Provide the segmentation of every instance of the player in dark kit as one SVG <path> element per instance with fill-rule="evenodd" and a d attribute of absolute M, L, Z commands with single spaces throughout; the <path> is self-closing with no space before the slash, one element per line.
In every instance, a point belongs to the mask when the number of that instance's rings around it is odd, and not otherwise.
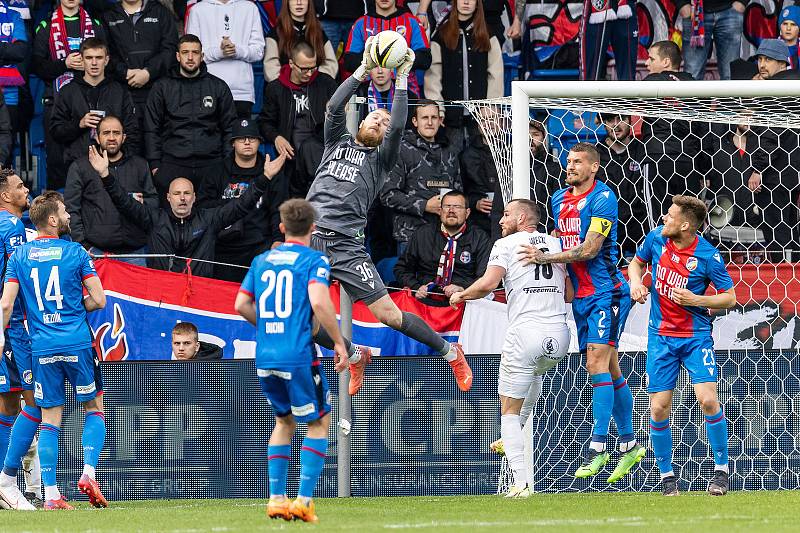
<path fill-rule="evenodd" d="M 375 317 L 383 323 L 426 345 L 450 362 L 460 390 L 465 391 L 471 388 L 472 374 L 459 344 L 450 343 L 438 335 L 418 316 L 400 310 L 390 297 L 364 246 L 364 232 L 368 210 L 382 188 L 390 171 L 396 164 L 401 139 L 407 116 L 407 79 L 414 61 L 414 52 L 409 49 L 404 60 L 397 68 L 395 91 L 391 113 L 384 109 L 373 110 L 361 123 L 354 139 L 346 130 L 345 105 L 376 65 L 371 57 L 372 37 L 366 43 L 361 65 L 352 76 L 341 84 L 327 105 L 324 130 L 325 150 L 307 199 L 317 211 L 316 231 L 312 235 L 312 246 L 328 255 L 333 276 L 355 301 L 364 301 Z M 355 394 L 362 384 L 364 368 L 369 359 L 369 351 L 348 344 L 351 378 L 349 394 Z M 328 348 L 334 345 L 321 328 L 314 338 L 317 343 Z"/>

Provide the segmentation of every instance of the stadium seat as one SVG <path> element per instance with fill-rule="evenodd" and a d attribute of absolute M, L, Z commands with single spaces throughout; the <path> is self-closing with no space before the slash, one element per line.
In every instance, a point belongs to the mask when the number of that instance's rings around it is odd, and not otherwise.
<path fill-rule="evenodd" d="M 394 267 L 397 262 L 399 258 L 395 256 L 396 257 L 390 257 L 380 260 L 376 266 L 379 275 L 386 285 L 392 282 L 396 279 L 393 271 Z"/>
<path fill-rule="evenodd" d="M 562 165 L 566 166 L 566 158 L 570 148 L 580 142 L 596 144 L 604 140 L 606 136 L 604 127 L 596 121 L 597 114 L 593 112 L 584 112 L 578 115 L 566 110 L 555 110 L 550 110 L 546 125 L 549 137 L 549 144 L 554 154 L 560 161 Z"/>

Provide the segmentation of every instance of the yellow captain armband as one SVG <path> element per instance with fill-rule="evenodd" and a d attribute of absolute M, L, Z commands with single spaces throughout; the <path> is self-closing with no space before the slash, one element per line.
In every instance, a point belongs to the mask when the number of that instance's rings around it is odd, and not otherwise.
<path fill-rule="evenodd" d="M 590 223 L 588 231 L 593 231 L 607 237 L 609 234 L 612 226 L 612 222 L 606 219 L 597 217 L 592 217 Z"/>

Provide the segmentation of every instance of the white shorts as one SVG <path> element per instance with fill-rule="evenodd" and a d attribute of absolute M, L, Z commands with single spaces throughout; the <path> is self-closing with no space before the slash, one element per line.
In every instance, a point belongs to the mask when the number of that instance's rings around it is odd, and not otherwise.
<path fill-rule="evenodd" d="M 498 394 L 509 398 L 524 399 L 527 395 L 528 391 L 536 376 L 541 376 L 563 359 L 569 348 L 570 334 L 566 323 L 563 327 L 549 325 L 545 328 L 540 325 L 532 323 L 528 325 L 518 325 L 508 330 L 504 341 L 498 377 Z"/>

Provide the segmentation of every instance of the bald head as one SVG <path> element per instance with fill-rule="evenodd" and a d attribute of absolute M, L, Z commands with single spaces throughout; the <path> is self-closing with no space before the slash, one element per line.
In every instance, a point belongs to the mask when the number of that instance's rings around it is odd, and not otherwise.
<path fill-rule="evenodd" d="M 175 217 L 179 218 L 185 218 L 190 215 L 196 198 L 193 185 L 191 181 L 185 178 L 180 177 L 174 179 L 170 184 L 167 196 L 167 200 Z"/>

